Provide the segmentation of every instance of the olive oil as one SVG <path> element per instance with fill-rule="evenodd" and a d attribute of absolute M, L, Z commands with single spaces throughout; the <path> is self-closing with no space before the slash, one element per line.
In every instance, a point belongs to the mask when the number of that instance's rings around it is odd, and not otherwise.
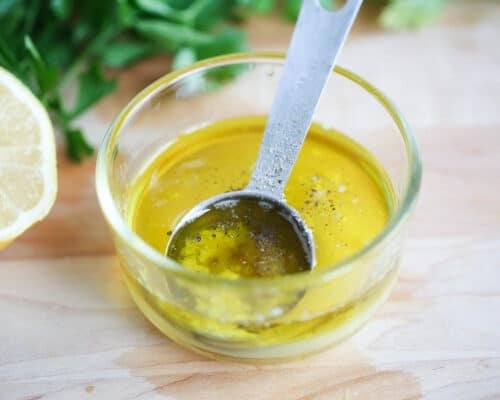
<path fill-rule="evenodd" d="M 388 220 L 392 199 L 391 185 L 383 169 L 373 157 L 359 145 L 341 134 L 313 124 L 311 128 L 285 190 L 286 201 L 299 212 L 314 234 L 318 269 L 331 265 L 351 255 L 365 245 L 380 232 Z M 158 251 L 164 254 L 171 234 L 180 218 L 200 202 L 220 193 L 244 188 L 248 183 L 257 155 L 265 125 L 265 118 L 257 117 L 223 121 L 181 136 L 152 161 L 135 182 L 131 191 L 129 218 L 130 224 L 135 232 Z M 237 278 L 239 274 L 228 271 L 220 274 Z M 187 266 L 203 270 L 200 266 Z"/>
<path fill-rule="evenodd" d="M 298 352 L 285 348 L 300 342 L 304 353 L 331 344 L 359 328 L 387 296 L 396 274 L 397 256 L 379 257 L 377 269 L 369 258 L 340 270 L 334 279 L 299 289 L 278 283 L 267 293 L 265 289 L 259 294 L 238 286 L 217 286 L 209 277 L 215 275 L 234 280 L 259 277 L 256 268 L 245 268 L 247 260 L 233 259 L 235 242 L 225 236 L 221 252 L 212 246 L 204 256 L 217 258 L 217 263 L 200 262 L 199 257 L 185 258 L 184 267 L 206 275 L 207 279 L 185 279 L 160 268 L 154 273 L 129 272 L 130 266 L 124 265 L 125 276 L 135 300 L 151 321 L 171 338 L 201 352 L 251 358 L 270 357 L 281 358 L 283 354 Z M 352 255 L 371 241 L 388 222 L 394 199 L 391 183 L 382 167 L 368 151 L 342 134 L 313 124 L 285 190 L 286 201 L 299 212 L 314 234 L 317 263 L 311 275 L 317 274 Z M 257 155 L 266 121 L 263 116 L 222 121 L 179 136 L 144 167 L 131 188 L 128 206 L 128 221 L 134 231 L 161 254 L 165 254 L 169 238 L 181 217 L 200 202 L 217 194 L 243 188 L 248 184 Z M 212 241 L 218 232 L 207 231 L 191 239 Z M 287 265 L 282 263 L 279 274 L 287 274 Z"/>

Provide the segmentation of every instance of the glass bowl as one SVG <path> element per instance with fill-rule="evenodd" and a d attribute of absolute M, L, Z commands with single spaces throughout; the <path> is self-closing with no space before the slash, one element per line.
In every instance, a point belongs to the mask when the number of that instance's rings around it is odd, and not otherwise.
<path fill-rule="evenodd" d="M 229 55 L 206 60 L 164 76 L 139 93 L 115 119 L 105 137 L 97 159 L 96 179 L 97 193 L 102 210 L 111 228 L 117 252 L 127 284 L 137 305 L 152 323 L 173 340 L 193 350 L 212 357 L 252 361 L 277 361 L 301 356 L 315 352 L 344 340 L 364 325 L 387 298 L 396 277 L 408 218 L 415 202 L 421 179 L 421 165 L 417 143 L 407 123 L 391 101 L 378 90 L 360 77 L 340 67 L 336 67 L 324 92 L 313 119 L 316 123 L 343 133 L 365 147 L 384 167 L 394 187 L 394 203 L 389 220 L 385 227 L 370 243 L 348 258 L 336 264 L 313 271 L 271 278 L 252 278 L 230 279 L 189 270 L 154 249 L 133 232 L 129 224 L 130 191 L 134 182 L 151 160 L 179 135 L 210 123 L 231 118 L 268 115 L 284 62 L 284 54 L 256 53 Z"/>

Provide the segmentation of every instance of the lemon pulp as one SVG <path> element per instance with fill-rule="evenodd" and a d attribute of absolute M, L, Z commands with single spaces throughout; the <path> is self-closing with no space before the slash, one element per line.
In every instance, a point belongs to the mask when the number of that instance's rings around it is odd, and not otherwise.
<path fill-rule="evenodd" d="M 44 218 L 50 210 L 55 200 L 57 189 L 55 138 L 49 116 L 41 103 L 18 79 L 4 69 L 0 68 L 0 222 L 0 249 L 4 247 L 36 222 Z"/>

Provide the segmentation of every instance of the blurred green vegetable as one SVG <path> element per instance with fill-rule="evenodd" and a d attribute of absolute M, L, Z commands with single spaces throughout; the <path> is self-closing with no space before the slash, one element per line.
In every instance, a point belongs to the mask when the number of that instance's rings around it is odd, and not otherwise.
<path fill-rule="evenodd" d="M 17 75 L 33 92 L 47 108 L 54 122 L 66 136 L 68 156 L 78 161 L 93 153 L 93 149 L 85 139 L 82 131 L 74 126 L 74 120 L 107 95 L 115 90 L 116 82 L 104 76 L 104 69 L 125 67 L 151 55 L 160 53 L 174 54 L 174 67 L 180 67 L 200 59 L 245 49 L 245 38 L 242 32 L 225 25 L 232 17 L 232 10 L 243 6 L 239 1 L 227 0 L 0 0 L 0 65 Z M 77 85 L 77 95 L 74 104 L 63 102 L 62 93 L 68 85 Z M 252 12 L 253 1 L 246 6 L 245 14 Z"/>
<path fill-rule="evenodd" d="M 227 53 L 238 52 L 246 49 L 245 34 L 231 25 L 253 14 L 268 13 L 281 6 L 283 16 L 290 20 L 296 20 L 301 4 L 301 0 L 194 0 L 0 0 L 0 65 L 17 75 L 33 92 L 47 108 L 54 122 L 66 136 L 68 155 L 75 160 L 80 160 L 93 153 L 93 149 L 85 139 L 83 132 L 74 126 L 74 120 L 107 95 L 115 90 L 116 82 L 105 76 L 104 69 L 125 67 L 151 55 L 160 53 L 173 55 L 173 68 L 179 68 L 201 59 Z M 447 0 L 377 0 L 387 4 L 380 16 L 381 25 L 390 28 L 417 27 L 436 18 Z M 77 95 L 74 104 L 63 102 L 62 93 L 68 85 L 77 85 Z M 239 70 L 228 68 L 212 78 L 220 81 L 234 76 Z M 333 4 L 338 0 L 323 0 Z"/>
<path fill-rule="evenodd" d="M 439 17 L 447 2 L 447 0 L 390 0 L 387 5 L 383 10 L 379 17 L 379 21 L 383 27 L 392 29 L 409 28 L 418 28 L 424 25 L 432 22 Z"/>

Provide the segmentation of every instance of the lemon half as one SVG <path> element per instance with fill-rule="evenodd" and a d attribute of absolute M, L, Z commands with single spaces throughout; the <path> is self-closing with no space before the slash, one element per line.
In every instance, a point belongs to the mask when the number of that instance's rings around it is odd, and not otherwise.
<path fill-rule="evenodd" d="M 33 224 L 45 217 L 50 210 L 55 200 L 57 189 L 56 158 L 55 142 L 52 124 L 45 109 L 35 96 L 16 78 L 8 72 L 0 68 L 0 249 L 4 247 Z"/>

